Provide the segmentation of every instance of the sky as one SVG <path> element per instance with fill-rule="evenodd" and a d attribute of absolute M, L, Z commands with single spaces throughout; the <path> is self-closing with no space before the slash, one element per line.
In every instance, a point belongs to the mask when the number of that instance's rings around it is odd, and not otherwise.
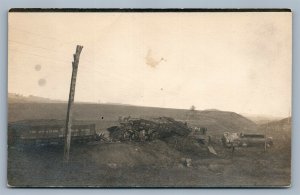
<path fill-rule="evenodd" d="M 189 109 L 193 104 L 197 110 L 216 109 L 242 113 L 283 117 L 289 116 L 291 112 L 291 107 L 292 23 L 290 12 L 250 12 L 146 13 L 45 13 L 18 13 L 10 12 L 9 17 L 9 33 L 8 43 L 9 47 L 8 66 L 8 92 L 21 94 L 26 96 L 31 95 L 66 101 L 68 97 L 72 68 L 73 55 L 77 45 L 82 45 L 83 49 L 80 56 L 75 95 L 75 102 L 118 103 L 145 106 Z"/>

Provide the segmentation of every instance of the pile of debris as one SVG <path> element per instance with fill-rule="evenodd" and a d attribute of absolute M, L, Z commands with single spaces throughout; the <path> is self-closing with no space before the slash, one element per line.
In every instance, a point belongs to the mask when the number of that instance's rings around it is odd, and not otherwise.
<path fill-rule="evenodd" d="M 166 117 L 162 117 L 151 119 L 145 119 L 127 117 L 119 120 L 120 124 L 119 126 L 114 126 L 107 129 L 108 130 L 113 141 L 150 141 L 156 139 L 162 139 L 176 135 L 177 136 L 187 136 L 191 131 L 187 124 L 179 121 L 177 121 L 172 118 Z"/>

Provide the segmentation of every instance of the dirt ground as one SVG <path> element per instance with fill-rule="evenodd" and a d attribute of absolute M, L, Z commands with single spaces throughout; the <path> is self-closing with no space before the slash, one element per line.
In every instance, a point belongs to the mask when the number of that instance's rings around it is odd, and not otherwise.
<path fill-rule="evenodd" d="M 151 142 L 122 142 L 109 143 L 97 142 L 77 145 L 73 144 L 70 156 L 70 161 L 67 165 L 62 163 L 63 155 L 63 146 L 60 145 L 56 146 L 9 147 L 8 178 L 8 184 L 11 186 L 33 186 L 37 187 L 50 186 L 57 187 L 61 186 L 76 187 L 85 187 L 89 186 L 98 187 L 223 187 L 227 186 L 234 187 L 249 187 L 286 186 L 290 185 L 290 161 L 289 146 L 275 146 L 264 152 L 263 148 L 243 148 L 237 149 L 232 155 L 231 151 L 224 148 L 219 144 L 216 138 L 213 143 L 219 156 L 210 155 L 205 149 L 198 146 L 199 150 L 191 152 L 187 150 L 180 150 L 167 142 L 159 140 L 155 140 Z M 184 160 L 188 158 L 192 159 L 192 163 L 191 167 L 187 167 Z"/>

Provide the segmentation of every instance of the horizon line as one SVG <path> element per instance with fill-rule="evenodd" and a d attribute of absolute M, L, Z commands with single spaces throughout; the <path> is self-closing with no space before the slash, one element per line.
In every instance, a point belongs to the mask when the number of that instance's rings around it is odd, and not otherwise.
<path fill-rule="evenodd" d="M 103 102 L 83 101 L 74 101 L 74 104 L 93 104 L 106 105 L 125 106 L 141 107 L 150 108 L 168 109 L 185 110 L 192 110 L 190 109 L 184 108 L 164 107 L 153 106 L 141 105 L 131 104 L 127 103 L 107 102 Z M 235 113 L 247 117 L 245 118 L 252 117 L 262 117 L 279 118 L 283 118 L 281 119 L 292 117 L 291 115 L 287 116 L 277 116 L 265 114 L 254 114 L 250 113 L 238 112 L 230 110 L 222 110 L 215 108 L 199 109 L 198 110 L 196 106 L 194 111 L 200 111 L 198 112 L 205 111 L 211 111 L 230 112 Z M 27 101 L 21 102 L 16 102 L 19 103 L 34 103 L 57 104 L 67 104 L 68 102 L 67 100 L 55 99 L 53 99 L 45 97 L 33 95 L 28 95 L 28 96 L 12 92 L 8 92 L 7 95 L 7 103 L 9 104 L 8 99 L 9 101 L 9 99 L 8 95 L 11 94 L 15 95 L 19 95 L 25 98 L 30 98 L 30 96 L 45 99 L 50 101 L 48 102 L 31 101 L 25 102 Z"/>

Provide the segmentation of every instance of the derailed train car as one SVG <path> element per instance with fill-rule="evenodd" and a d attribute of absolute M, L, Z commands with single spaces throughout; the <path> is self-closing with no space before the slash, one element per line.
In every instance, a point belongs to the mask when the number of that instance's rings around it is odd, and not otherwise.
<path fill-rule="evenodd" d="M 273 145 L 273 141 L 272 137 L 266 137 L 266 135 L 262 134 L 255 134 L 235 133 L 230 133 L 226 132 L 223 134 L 222 141 L 225 147 L 229 148 L 240 147 L 259 147 L 261 146 L 265 148 L 269 147 Z"/>
<path fill-rule="evenodd" d="M 20 144 L 60 144 L 64 142 L 65 132 L 65 126 L 62 121 L 54 120 L 37 120 L 33 121 L 21 121 L 8 124 L 8 141 L 9 145 Z M 72 127 L 71 136 L 72 134 L 72 142 L 86 142 L 91 141 L 97 139 L 97 136 L 95 128 L 95 124 L 85 124 L 75 123 Z"/>

